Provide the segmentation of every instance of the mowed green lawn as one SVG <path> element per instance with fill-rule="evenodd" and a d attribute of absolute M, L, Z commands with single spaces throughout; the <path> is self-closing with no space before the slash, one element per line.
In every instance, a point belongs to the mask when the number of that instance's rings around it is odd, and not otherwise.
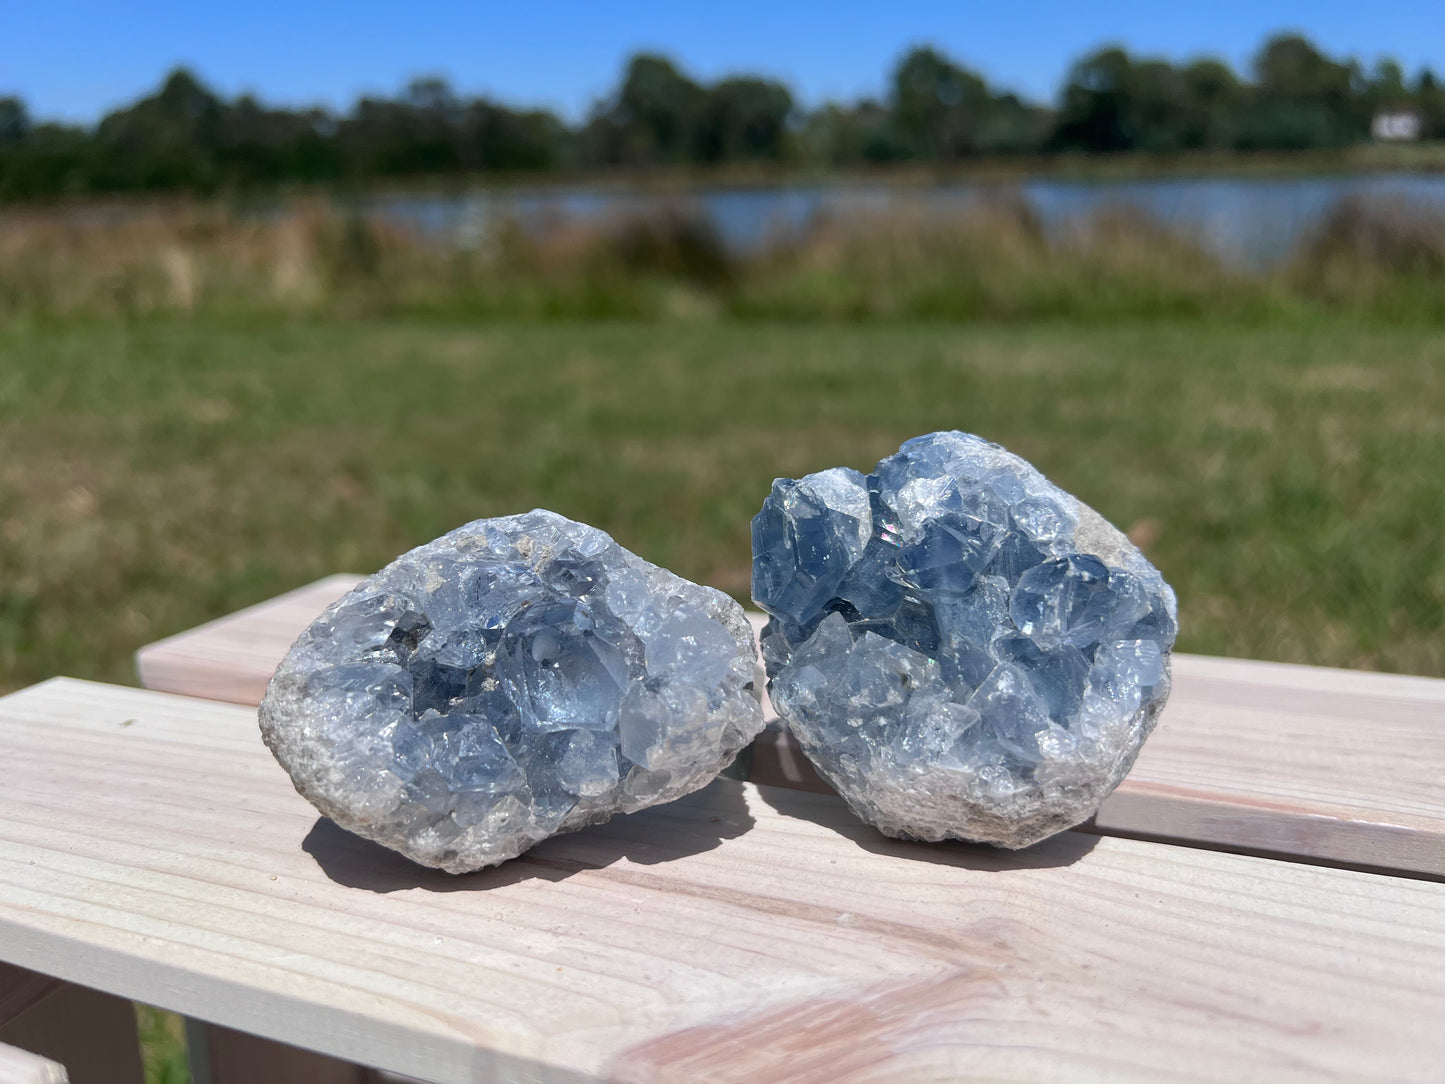
<path fill-rule="evenodd" d="M 1182 650 L 1445 675 L 1445 338 L 1436 329 L 1354 324 L 1223 326 L 1198 321 L 1112 326 L 774 325 L 751 323 L 464 325 L 420 322 L 256 324 L 122 323 L 0 329 L 0 688 L 12 689 L 57 673 L 128 682 L 139 645 L 334 571 L 365 571 L 469 519 L 544 506 L 597 525 L 649 559 L 747 598 L 750 520 L 773 480 L 843 463 L 865 469 L 915 433 L 965 428 L 1005 444 L 1136 536 L 1180 593 Z"/>

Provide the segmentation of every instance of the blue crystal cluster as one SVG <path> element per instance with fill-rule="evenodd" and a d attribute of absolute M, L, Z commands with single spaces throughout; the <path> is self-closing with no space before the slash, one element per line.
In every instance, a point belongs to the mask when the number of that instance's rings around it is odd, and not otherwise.
<path fill-rule="evenodd" d="M 754 686 L 755 655 L 752 635 L 741 606 L 720 592 L 690 583 L 633 555 L 602 532 L 546 511 L 472 523 L 401 557 L 336 603 L 298 640 L 271 683 L 260 713 L 264 737 L 303 795 L 340 825 L 430 865 L 461 873 L 503 861 L 548 836 L 681 796 L 706 784 L 762 729 L 763 717 Z"/>
<path fill-rule="evenodd" d="M 773 703 L 814 764 L 860 816 L 893 836 L 931 840 L 951 837 L 1021 847 L 1086 819 L 1126 773 L 1168 695 L 1169 655 L 1177 629 L 1174 593 L 1140 552 L 1095 512 L 1055 486 L 1023 460 L 973 435 L 943 431 L 911 440 L 867 475 L 843 467 L 776 483 L 753 523 L 753 599 L 771 616 L 762 641 Z"/>

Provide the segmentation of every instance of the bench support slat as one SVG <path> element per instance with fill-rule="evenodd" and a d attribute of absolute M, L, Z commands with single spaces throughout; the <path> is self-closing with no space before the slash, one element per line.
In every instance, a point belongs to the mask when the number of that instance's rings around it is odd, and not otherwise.
<path fill-rule="evenodd" d="M 0 962 L 0 1042 L 65 1065 L 71 1084 L 142 1084 L 143 1076 L 133 1003 L 126 999 Z"/>

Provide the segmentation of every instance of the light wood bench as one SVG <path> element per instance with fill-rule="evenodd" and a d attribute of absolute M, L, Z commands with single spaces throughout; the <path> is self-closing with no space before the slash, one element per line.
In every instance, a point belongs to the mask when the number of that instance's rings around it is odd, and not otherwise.
<path fill-rule="evenodd" d="M 1146 744 L 1133 771 L 1095 817 L 1092 831 L 1445 878 L 1445 680 L 1175 654 L 1173 693 L 1158 729 Z M 149 688 L 253 705 L 259 702 L 272 672 L 298 634 L 329 604 L 360 580 L 356 575 L 337 575 L 143 648 L 136 655 L 141 682 Z M 827 790 L 783 731 L 775 727 L 755 745 L 751 778 L 758 783 Z"/>
<path fill-rule="evenodd" d="M 463 879 L 420 868 L 332 827 L 298 796 L 261 742 L 251 707 L 58 678 L 0 699 L 0 736 L 9 776 L 0 797 L 0 960 L 113 995 L 156 1004 L 253 1036 L 427 1080 L 675 1081 L 1013 1079 L 1438 1080 L 1445 1053 L 1445 889 L 1441 883 L 1071 831 L 1023 853 L 890 842 L 851 816 L 835 796 L 721 779 L 687 799 L 544 843 L 516 861 Z"/>
<path fill-rule="evenodd" d="M 502 869 L 459 881 L 419 869 L 333 829 L 300 800 L 257 739 L 253 711 L 65 680 L 0 699 L 0 737 L 24 786 L 7 792 L 0 860 L 0 959 L 35 970 L 0 972 L 0 1022 L 4 990 L 47 988 L 52 1017 L 93 1036 L 76 1082 L 139 1080 L 127 997 L 185 1012 L 197 1083 L 353 1084 L 394 1078 L 356 1062 L 430 1079 L 794 1079 L 1191 1074 L 1219 1078 L 1370 1074 L 1428 1079 L 1442 1051 L 1429 1019 L 1440 1010 L 1445 818 L 1445 682 L 1176 655 L 1176 690 L 1159 732 L 1090 830 L 1127 839 L 1068 833 L 1024 855 L 890 843 L 849 816 L 778 728 L 755 744 L 751 780 L 788 789 L 720 781 L 697 797 L 550 843 Z M 358 578 L 339 575 L 142 649 L 137 662 L 145 685 L 253 706 L 293 637 Z M 1158 840 L 1407 875 L 1416 881 L 1180 848 Z M 1344 1011 L 1352 991 L 1372 1007 L 1357 1018 Z"/>

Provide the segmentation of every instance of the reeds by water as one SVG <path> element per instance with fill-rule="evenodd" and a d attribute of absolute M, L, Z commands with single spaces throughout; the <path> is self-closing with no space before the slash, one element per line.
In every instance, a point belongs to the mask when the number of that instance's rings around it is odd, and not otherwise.
<path fill-rule="evenodd" d="M 592 318 L 691 319 L 723 316 L 796 320 L 950 319 L 1011 321 L 1044 318 L 1260 316 L 1322 308 L 1401 318 L 1445 319 L 1445 217 L 1405 204 L 1350 200 L 1341 204 L 1280 269 L 1256 274 L 1225 266 L 1196 243 L 1135 212 L 1115 209 L 1082 221 L 1061 235 L 1047 236 L 1025 204 L 1004 198 L 947 216 L 902 212 L 826 219 L 749 257 L 732 254 L 702 220 L 675 207 L 600 223 L 562 220 L 529 229 L 504 219 L 460 243 L 438 241 L 312 198 L 263 214 L 241 212 L 219 203 L 0 212 L 0 319 L 226 314 L 445 314 L 528 319 Z"/>

